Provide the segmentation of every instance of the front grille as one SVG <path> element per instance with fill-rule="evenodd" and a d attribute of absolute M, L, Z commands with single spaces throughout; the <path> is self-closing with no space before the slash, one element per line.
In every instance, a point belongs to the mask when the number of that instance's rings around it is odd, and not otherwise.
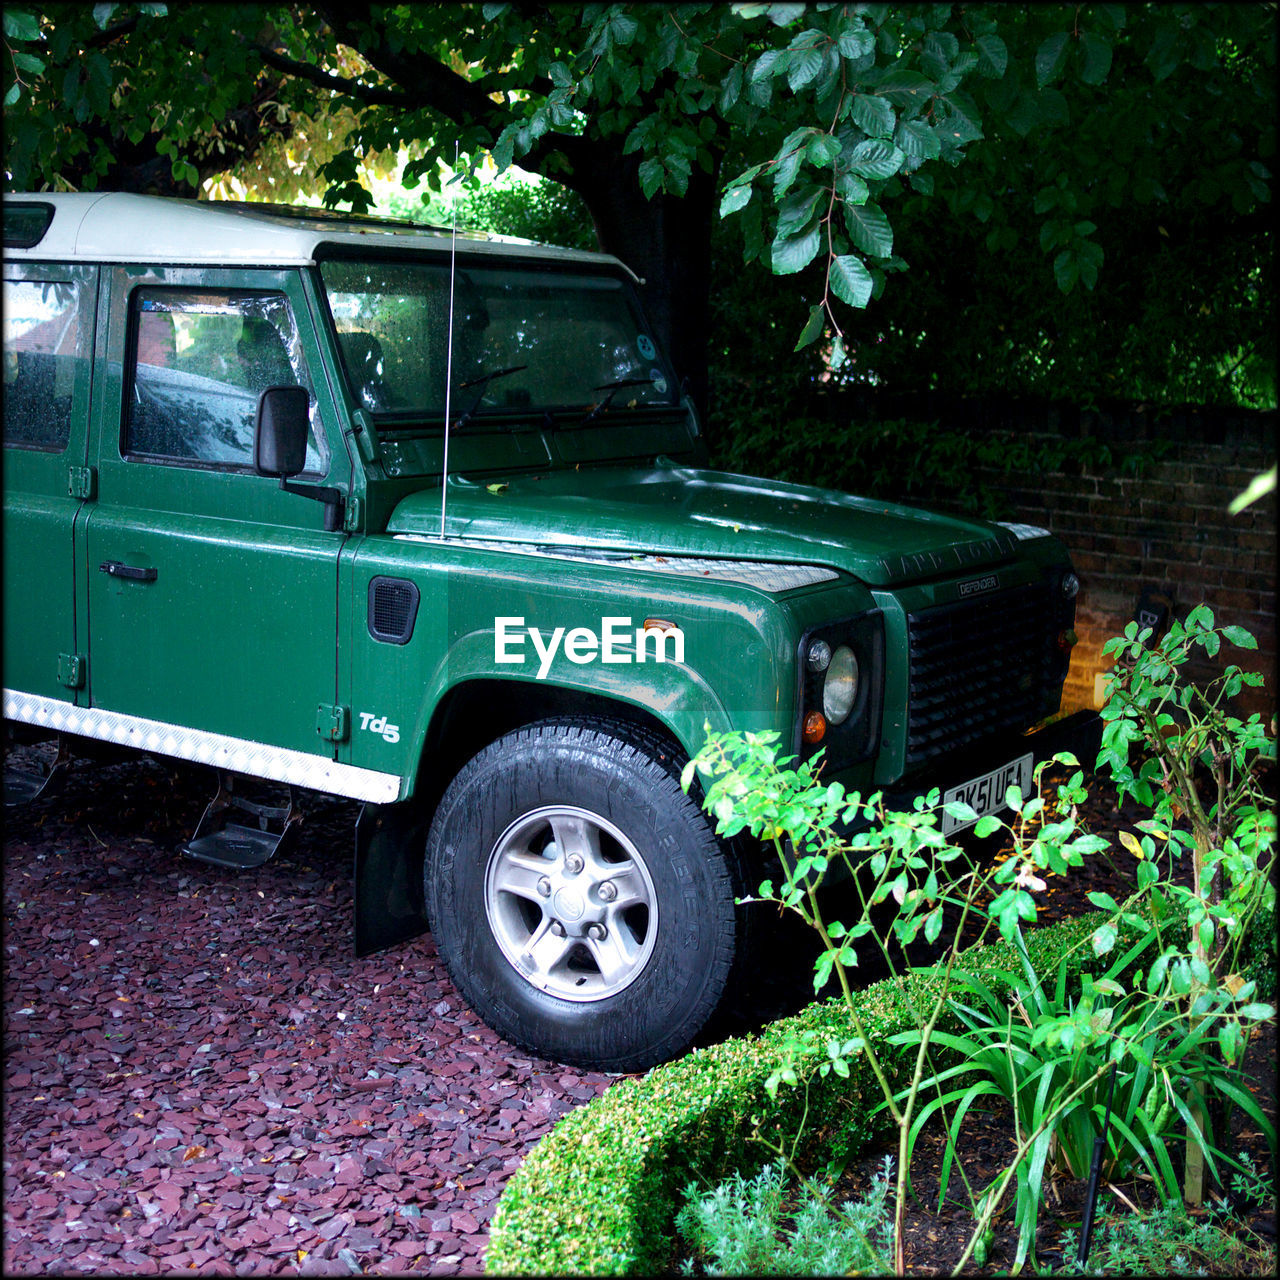
<path fill-rule="evenodd" d="M 1050 713 L 1062 672 L 1053 647 L 1053 616 L 1048 584 L 1039 583 L 908 615 L 910 668 L 906 769 L 913 769 L 937 757 L 981 741 L 1002 731 L 1023 729 Z"/>

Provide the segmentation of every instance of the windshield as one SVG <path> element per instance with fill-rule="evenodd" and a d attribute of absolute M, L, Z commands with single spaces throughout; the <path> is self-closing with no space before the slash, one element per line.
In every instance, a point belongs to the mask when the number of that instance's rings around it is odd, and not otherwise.
<path fill-rule="evenodd" d="M 639 312 L 630 287 L 617 276 L 501 262 L 478 265 L 473 260 L 458 262 L 454 283 L 451 417 L 455 423 L 484 415 L 550 414 L 557 425 L 572 425 L 611 396 L 594 420 L 605 422 L 639 406 L 678 406 L 678 388 Z M 336 258 L 323 261 L 320 270 L 345 367 L 356 400 L 375 415 L 385 429 L 398 421 L 444 423 L 451 265 L 446 261 L 360 260 Z"/>

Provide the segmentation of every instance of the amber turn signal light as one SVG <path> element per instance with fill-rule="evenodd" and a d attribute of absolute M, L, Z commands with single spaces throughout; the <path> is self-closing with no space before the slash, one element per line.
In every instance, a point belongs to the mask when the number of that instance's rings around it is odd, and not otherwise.
<path fill-rule="evenodd" d="M 807 743 L 817 743 L 824 737 L 826 728 L 826 720 L 820 712 L 808 712 L 804 719 L 802 731 L 803 740 Z"/>

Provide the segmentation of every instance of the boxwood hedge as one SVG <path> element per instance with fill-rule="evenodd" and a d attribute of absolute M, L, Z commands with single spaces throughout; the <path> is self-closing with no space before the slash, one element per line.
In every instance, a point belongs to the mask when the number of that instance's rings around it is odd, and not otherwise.
<path fill-rule="evenodd" d="M 670 1264 L 673 1223 L 682 1188 L 692 1179 L 713 1183 L 734 1170 L 754 1170 L 770 1153 L 750 1136 L 757 1128 L 774 1139 L 794 1136 L 807 1120 L 809 1136 L 825 1129 L 839 1108 L 843 1146 L 855 1157 L 885 1130 L 885 1116 L 869 1118 L 882 1097 L 863 1054 L 851 1060 L 851 1078 L 815 1077 L 808 1090 L 782 1086 L 771 1100 L 764 1083 L 784 1059 L 787 1040 L 810 1029 L 825 1038 L 850 1034 L 842 1002 L 828 999 L 769 1026 L 759 1037 L 730 1039 L 618 1083 L 593 1102 L 567 1115 L 532 1151 L 505 1188 L 494 1213 L 485 1267 L 487 1274 L 624 1274 L 657 1272 Z M 914 1024 L 906 1001 L 933 996 L 936 981 L 915 976 L 881 981 L 856 994 L 866 1026 L 885 1038 Z M 1031 960 L 1041 974 L 1054 974 L 1060 957 L 1074 948 L 1071 962 L 1077 970 L 1093 960 L 1087 938 L 1104 916 L 1090 914 L 1033 930 L 1026 936 Z M 982 952 L 983 968 L 1019 969 L 1012 947 L 1000 940 Z M 891 1075 L 903 1078 L 907 1052 L 899 1049 L 886 1063 Z"/>

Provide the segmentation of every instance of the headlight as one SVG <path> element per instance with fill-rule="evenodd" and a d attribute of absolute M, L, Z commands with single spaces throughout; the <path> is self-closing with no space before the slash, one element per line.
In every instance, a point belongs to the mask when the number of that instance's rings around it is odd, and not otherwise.
<path fill-rule="evenodd" d="M 808 652 L 807 663 L 810 671 L 819 672 L 825 671 L 830 664 L 832 652 L 830 646 L 824 641 L 819 639 L 812 644 Z"/>
<path fill-rule="evenodd" d="M 832 724 L 840 724 L 848 717 L 856 699 L 859 677 L 858 662 L 852 649 L 842 644 L 832 653 L 823 688 L 823 710 L 828 722 Z"/>
<path fill-rule="evenodd" d="M 1060 588 L 1062 596 L 1068 600 L 1075 599 L 1079 592 L 1080 588 L 1080 584 L 1076 574 L 1069 572 L 1064 575 L 1061 581 Z"/>

